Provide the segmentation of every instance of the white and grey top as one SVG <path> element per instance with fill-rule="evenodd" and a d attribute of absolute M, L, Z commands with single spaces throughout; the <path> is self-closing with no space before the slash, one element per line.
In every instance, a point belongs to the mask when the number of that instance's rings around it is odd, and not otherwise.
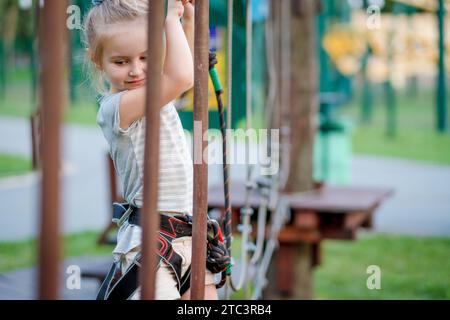
<path fill-rule="evenodd" d="M 193 171 L 193 165 L 192 160 L 179 116 L 172 101 L 160 109 L 160 154 L 157 210 L 161 212 L 178 213 L 192 215 Z M 100 106 L 97 116 L 97 121 L 109 145 L 109 149 L 117 174 L 123 195 L 124 200 L 137 207 L 142 207 L 143 199 L 143 171 L 145 136 L 145 118 L 140 118 L 125 129 L 120 128 L 119 106 L 121 97 L 127 91 L 123 91 L 118 93 L 110 94 L 103 96 L 100 101 Z M 140 244 L 140 237 L 141 231 L 139 227 L 125 224 L 120 229 L 118 235 L 118 243 L 114 253 L 124 254 Z"/>

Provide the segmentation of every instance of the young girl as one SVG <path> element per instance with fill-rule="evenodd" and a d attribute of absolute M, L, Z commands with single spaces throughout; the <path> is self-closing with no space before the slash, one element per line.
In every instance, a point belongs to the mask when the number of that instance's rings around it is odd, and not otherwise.
<path fill-rule="evenodd" d="M 102 94 L 97 120 L 110 147 L 110 151 L 122 189 L 124 199 L 133 206 L 141 209 L 143 198 L 143 161 L 144 156 L 146 77 L 147 63 L 161 63 L 157 61 L 147 61 L 147 42 L 148 0 L 95 0 L 92 7 L 85 20 L 85 39 L 88 50 L 88 56 L 94 67 L 93 78 L 96 87 Z M 163 72 L 160 78 L 162 88 L 158 103 L 161 107 L 160 112 L 160 157 L 158 214 L 175 217 L 192 214 L 193 165 L 179 117 L 172 101 L 193 86 L 193 55 L 194 1 L 184 1 L 169 0 L 165 25 L 165 33 L 166 45 Z M 141 228 L 127 221 L 119 228 L 117 245 L 113 252 L 114 260 L 124 274 L 140 250 Z M 172 269 L 163 259 L 159 265 L 156 277 L 156 299 L 189 299 L 189 289 L 181 298 Z M 184 236 L 173 240 L 172 247 L 182 258 L 182 276 L 191 265 L 192 236 Z M 217 299 L 213 274 L 206 269 L 205 286 L 205 299 Z M 137 290 L 130 299 L 139 299 L 141 291 Z M 105 93 L 105 82 L 110 89 Z M 179 21 L 183 17 L 183 25 Z"/>

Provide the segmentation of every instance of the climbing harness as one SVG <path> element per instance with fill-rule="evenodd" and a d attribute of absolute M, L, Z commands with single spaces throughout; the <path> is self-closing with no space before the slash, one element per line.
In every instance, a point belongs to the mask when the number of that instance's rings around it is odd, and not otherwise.
<path fill-rule="evenodd" d="M 192 236 L 192 217 L 188 215 L 167 216 L 161 213 L 160 218 L 161 223 L 158 235 L 157 265 L 163 261 L 172 268 L 174 277 L 177 283 L 177 288 L 181 296 L 189 289 L 190 283 L 191 267 L 182 276 L 182 258 L 172 247 L 172 241 L 177 238 Z M 123 300 L 130 299 L 138 288 L 138 277 L 142 254 L 138 253 L 133 261 L 126 271 L 122 274 L 119 266 L 114 262 L 101 286 L 97 296 L 97 300 Z M 219 273 L 223 271 L 230 262 L 223 241 L 219 225 L 217 221 L 209 219 L 207 224 L 208 228 L 207 237 L 207 257 L 206 266 L 213 273 Z M 125 203 L 113 203 L 113 220 L 119 227 L 127 220 L 129 224 L 136 225 L 140 225 L 140 209 Z"/>
<path fill-rule="evenodd" d="M 161 224 L 158 236 L 157 264 L 159 265 L 163 260 L 166 263 L 173 269 L 175 278 L 177 282 L 177 287 L 181 295 L 186 292 L 189 287 L 190 268 L 182 278 L 181 269 L 182 257 L 174 251 L 171 244 L 173 239 L 192 235 L 192 221 L 190 216 L 181 216 L 173 217 L 160 214 Z M 104 281 L 101 286 L 97 296 L 97 300 L 125 300 L 131 298 L 138 287 L 138 276 L 141 259 L 140 252 L 135 258 L 133 262 L 123 274 L 121 274 L 120 266 L 115 263 L 113 263 Z M 113 221 L 120 226 L 126 221 L 131 224 L 139 225 L 140 210 L 137 208 L 125 203 L 113 203 Z"/>

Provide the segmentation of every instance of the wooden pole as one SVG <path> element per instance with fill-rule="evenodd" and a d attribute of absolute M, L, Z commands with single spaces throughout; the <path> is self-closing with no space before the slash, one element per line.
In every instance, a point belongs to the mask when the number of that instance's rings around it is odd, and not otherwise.
<path fill-rule="evenodd" d="M 194 156 L 193 211 L 193 234 L 192 257 L 191 294 L 191 299 L 198 300 L 204 299 L 206 256 L 207 200 L 208 180 L 208 167 L 203 158 L 203 152 L 207 146 L 207 142 L 204 138 L 208 129 L 208 70 L 209 60 L 208 56 L 209 52 L 209 0 L 197 0 L 195 6 L 195 25 L 194 82 L 194 141 L 193 152 Z M 202 125 L 199 132 L 198 124 Z"/>
<path fill-rule="evenodd" d="M 41 81 L 42 85 L 41 96 L 41 103 L 43 112 L 42 177 L 41 200 L 41 218 L 39 244 L 39 258 L 38 291 L 39 299 L 58 299 L 59 262 L 60 256 L 59 229 L 59 212 L 60 202 L 59 179 L 60 157 L 60 125 L 63 109 L 64 57 L 64 50 L 65 46 L 61 45 L 66 38 L 65 13 L 67 5 L 66 1 L 56 0 L 47 0 L 44 7 L 40 29 L 41 40 L 40 45 L 42 66 Z"/>
<path fill-rule="evenodd" d="M 317 9 L 317 0 L 296 0 L 296 7 L 294 7 L 291 25 L 292 34 L 291 43 L 291 107 L 291 137 L 290 174 L 286 188 L 288 192 L 298 192 L 313 190 L 313 148 L 316 129 L 315 118 L 318 111 L 318 81 L 319 69 L 317 55 L 317 26 L 316 21 Z M 295 268 L 294 291 L 291 298 L 298 299 L 313 299 L 312 245 L 308 243 L 299 243 L 295 251 Z"/>
<path fill-rule="evenodd" d="M 155 291 L 157 259 L 156 253 L 157 247 L 157 233 L 159 229 L 160 219 L 157 209 L 158 191 L 159 165 L 160 110 L 161 106 L 157 105 L 158 97 L 161 91 L 161 85 L 160 80 L 162 69 L 162 64 L 158 63 L 148 64 L 147 96 L 146 101 L 146 127 L 144 165 L 144 178 L 143 207 L 141 221 L 143 230 L 142 235 L 142 266 L 140 275 L 141 287 L 141 299 L 146 300 L 155 300 Z M 148 35 L 149 61 L 162 61 L 163 53 L 163 30 L 165 13 L 165 1 L 154 0 L 149 2 L 148 31 Z"/>
<path fill-rule="evenodd" d="M 290 175 L 286 187 L 286 192 L 298 192 L 311 190 L 313 186 L 312 171 L 313 173 L 313 148 L 315 132 L 315 118 L 318 108 L 318 69 L 316 45 L 316 13 L 317 8 L 316 0 L 294 0 L 297 4 L 297 9 L 293 11 L 293 15 L 291 21 L 291 30 L 292 34 L 291 43 L 291 118 L 291 139 L 292 143 L 291 148 Z"/>

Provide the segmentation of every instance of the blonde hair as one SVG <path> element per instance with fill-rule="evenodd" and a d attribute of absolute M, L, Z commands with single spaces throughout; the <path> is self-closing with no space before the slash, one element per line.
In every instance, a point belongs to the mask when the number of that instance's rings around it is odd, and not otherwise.
<path fill-rule="evenodd" d="M 86 47 L 90 49 L 92 53 L 92 58 L 96 63 L 100 62 L 103 54 L 103 41 L 107 34 L 106 30 L 111 30 L 110 26 L 119 23 L 132 21 L 141 18 L 146 18 L 148 13 L 148 0 L 103 0 L 94 5 L 87 14 L 84 20 L 83 41 Z M 93 86 L 98 92 L 103 94 L 107 92 L 106 80 L 100 70 L 94 65 L 89 57 L 86 57 L 88 70 L 87 72 L 91 79 Z"/>

